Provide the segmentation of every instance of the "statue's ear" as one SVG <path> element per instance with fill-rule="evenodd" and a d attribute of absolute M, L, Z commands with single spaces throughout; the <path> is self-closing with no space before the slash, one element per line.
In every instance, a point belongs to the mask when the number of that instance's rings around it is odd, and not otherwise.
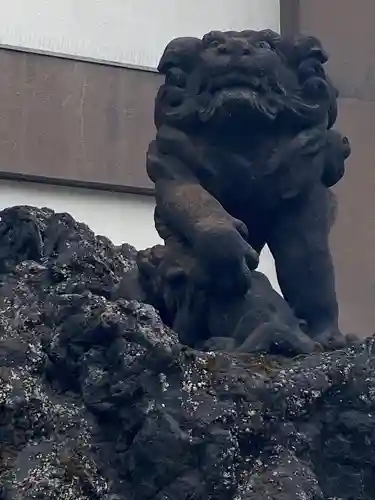
<path fill-rule="evenodd" d="M 171 41 L 167 46 L 162 56 L 157 69 L 160 73 L 165 74 L 173 67 L 177 67 L 188 73 L 194 68 L 200 55 L 202 48 L 202 42 L 200 39 L 191 37 L 185 37 L 183 38 L 177 38 Z"/>
<path fill-rule="evenodd" d="M 316 37 L 310 36 L 299 36 L 295 41 L 295 45 L 294 49 L 295 55 L 297 62 L 310 58 L 315 59 L 321 63 L 321 64 L 325 64 L 328 60 L 328 56 L 327 52 L 323 48 L 321 43 Z"/>

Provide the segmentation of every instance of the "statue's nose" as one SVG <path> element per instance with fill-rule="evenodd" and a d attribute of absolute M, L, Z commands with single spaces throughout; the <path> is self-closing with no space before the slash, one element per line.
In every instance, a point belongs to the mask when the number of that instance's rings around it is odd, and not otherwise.
<path fill-rule="evenodd" d="M 252 48 L 248 41 L 240 38 L 234 38 L 221 43 L 218 47 L 219 52 L 234 56 L 240 56 L 252 53 Z"/>

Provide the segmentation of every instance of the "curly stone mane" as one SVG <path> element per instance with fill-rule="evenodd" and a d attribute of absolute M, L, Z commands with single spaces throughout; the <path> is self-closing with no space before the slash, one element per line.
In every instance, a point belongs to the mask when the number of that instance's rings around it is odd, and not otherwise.
<path fill-rule="evenodd" d="M 202 40 L 194 38 L 178 38 L 168 44 L 158 67 L 159 72 L 165 75 L 165 83 L 159 90 L 156 101 L 155 120 L 157 127 L 168 124 L 180 127 L 209 123 L 215 116 L 215 111 L 227 103 L 230 109 L 230 101 L 236 100 L 248 112 L 253 108 L 263 117 L 267 126 L 280 121 L 291 120 L 298 127 L 305 127 L 325 122 L 328 129 L 334 124 L 337 114 L 337 91 L 325 73 L 323 66 L 328 58 L 319 41 L 313 37 L 301 37 L 297 39 L 282 38 L 279 34 L 269 30 L 259 31 L 246 31 L 238 32 L 211 32 L 204 36 Z M 249 118 L 254 122 L 255 113 L 248 113 Z M 237 53 L 238 57 L 232 58 L 232 53 Z"/>

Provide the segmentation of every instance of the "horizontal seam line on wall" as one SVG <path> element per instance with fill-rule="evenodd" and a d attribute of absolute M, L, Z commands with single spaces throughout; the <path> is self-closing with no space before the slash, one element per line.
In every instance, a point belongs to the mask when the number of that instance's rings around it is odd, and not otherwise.
<path fill-rule="evenodd" d="M 66 59 L 81 62 L 91 63 L 101 65 L 111 66 L 140 71 L 142 71 L 159 74 L 158 73 L 157 69 L 152 67 L 137 65 L 133 65 L 129 63 L 125 63 L 114 61 L 94 58 L 83 56 L 76 55 L 72 54 L 65 54 L 46 50 L 23 47 L 14 46 L 12 45 L 0 44 L 0 49 L 26 53 L 46 56 L 49 57 L 54 57 L 62 59 Z"/>
<path fill-rule="evenodd" d="M 154 196 L 154 192 L 153 188 L 142 187 L 122 185 L 110 184 L 97 182 L 63 179 L 52 177 L 42 176 L 11 172 L 0 171 L 0 180 L 9 180 L 45 184 L 58 186 L 73 187 L 101 191 L 150 196 Z"/>

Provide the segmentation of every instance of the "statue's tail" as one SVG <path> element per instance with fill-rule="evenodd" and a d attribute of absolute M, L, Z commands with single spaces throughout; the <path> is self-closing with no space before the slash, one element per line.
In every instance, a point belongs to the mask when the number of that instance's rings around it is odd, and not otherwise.
<path fill-rule="evenodd" d="M 327 187 L 331 187 L 339 182 L 339 181 L 343 176 L 345 172 L 345 160 L 350 156 L 351 150 L 350 144 L 348 138 L 343 136 L 337 130 L 331 130 L 327 132 L 327 140 L 325 148 L 325 164 L 322 179 L 323 184 Z"/>

